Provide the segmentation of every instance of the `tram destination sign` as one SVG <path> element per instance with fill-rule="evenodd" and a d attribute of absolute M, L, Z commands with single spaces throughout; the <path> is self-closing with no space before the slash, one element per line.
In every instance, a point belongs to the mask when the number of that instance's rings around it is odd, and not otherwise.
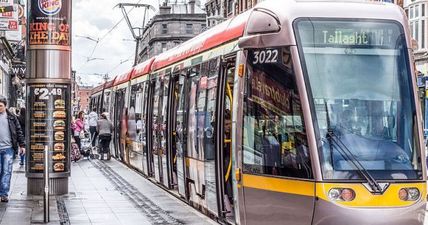
<path fill-rule="evenodd" d="M 29 49 L 47 49 L 70 50 L 71 42 L 70 31 L 71 19 L 71 10 L 68 4 L 62 3 L 69 0 L 31 0 L 31 9 L 29 17 L 29 34 Z"/>
<path fill-rule="evenodd" d="M 304 45 L 307 46 L 348 46 L 378 46 L 390 48 L 395 48 L 396 42 L 401 32 L 395 24 L 381 23 L 369 23 L 369 22 L 357 24 L 343 23 L 319 24 L 321 22 L 317 22 L 315 29 L 306 27 L 300 30 L 305 32 L 300 33 Z M 313 32 L 306 32 L 311 31 Z"/>

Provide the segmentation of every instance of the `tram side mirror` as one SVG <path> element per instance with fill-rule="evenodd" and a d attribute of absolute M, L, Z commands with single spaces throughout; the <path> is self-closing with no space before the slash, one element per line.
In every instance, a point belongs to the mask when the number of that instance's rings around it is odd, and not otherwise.
<path fill-rule="evenodd" d="M 247 34 L 243 37 L 239 39 L 238 44 L 239 48 L 249 48 L 257 46 L 260 47 L 261 43 L 260 37 L 256 34 L 267 34 L 276 33 L 281 30 L 281 25 L 278 17 L 274 13 L 270 11 L 265 9 L 261 9 L 257 8 L 252 11 L 247 24 L 246 30 Z"/>
<path fill-rule="evenodd" d="M 254 34 L 259 34 L 272 33 L 279 32 L 281 28 L 279 20 L 277 16 L 272 12 L 268 10 L 264 9 L 255 9 L 251 14 L 249 20 L 247 24 L 247 32 L 249 35 Z"/>

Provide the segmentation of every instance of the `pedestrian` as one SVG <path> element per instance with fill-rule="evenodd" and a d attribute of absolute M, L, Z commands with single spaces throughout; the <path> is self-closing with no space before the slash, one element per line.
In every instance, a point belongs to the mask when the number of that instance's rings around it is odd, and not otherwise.
<path fill-rule="evenodd" d="M 11 113 L 7 108 L 7 100 L 5 96 L 0 96 L 0 127 L 8 127 L 8 129 L 0 129 L 0 166 L 1 170 L 0 177 L 0 198 L 1 202 L 9 202 L 8 194 L 10 189 L 10 183 L 12 174 L 13 162 L 14 151 L 18 151 L 19 148 L 19 154 L 25 154 L 25 141 L 22 129 L 16 116 Z"/>
<path fill-rule="evenodd" d="M 72 126 L 73 132 L 73 136 L 75 141 L 79 148 L 79 151 L 82 151 L 81 145 L 81 141 L 80 136 L 81 133 L 84 129 L 84 112 L 82 111 L 80 111 L 77 116 Z"/>
<path fill-rule="evenodd" d="M 95 147 L 96 140 L 97 134 L 97 128 L 98 114 L 96 112 L 96 108 L 94 107 L 92 111 L 93 112 L 90 112 L 88 116 L 89 128 L 90 133 L 91 137 L 91 143 L 92 147 Z"/>
<path fill-rule="evenodd" d="M 97 121 L 97 131 L 99 135 L 100 145 L 100 149 L 99 153 L 101 154 L 101 160 L 104 160 L 104 154 L 107 154 L 107 160 L 110 160 L 110 151 L 109 147 L 112 135 L 113 129 L 113 125 L 107 118 L 106 114 L 102 113 L 101 116 L 100 120 Z"/>
<path fill-rule="evenodd" d="M 24 138 L 25 136 L 25 124 L 26 110 L 23 106 L 19 111 L 19 113 L 18 120 L 20 125 L 23 132 Z M 21 166 L 24 165 L 25 159 L 25 154 L 20 154 L 20 163 L 19 163 Z"/>
<path fill-rule="evenodd" d="M 18 116 L 17 111 L 18 110 L 14 107 L 10 107 L 8 110 L 12 115 L 17 116 Z"/>

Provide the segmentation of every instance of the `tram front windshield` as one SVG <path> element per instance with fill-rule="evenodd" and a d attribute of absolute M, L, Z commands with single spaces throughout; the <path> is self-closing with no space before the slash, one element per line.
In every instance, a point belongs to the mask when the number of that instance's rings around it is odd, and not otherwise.
<path fill-rule="evenodd" d="M 416 111 L 410 71 L 408 60 L 408 52 L 403 29 L 400 24 L 389 21 L 343 21 L 303 19 L 296 22 L 297 39 L 303 67 L 310 92 L 316 131 L 318 139 L 320 160 L 324 179 L 352 179 L 359 180 L 363 179 L 359 170 L 365 170 L 377 180 L 399 180 L 422 179 L 420 148 L 417 129 Z"/>

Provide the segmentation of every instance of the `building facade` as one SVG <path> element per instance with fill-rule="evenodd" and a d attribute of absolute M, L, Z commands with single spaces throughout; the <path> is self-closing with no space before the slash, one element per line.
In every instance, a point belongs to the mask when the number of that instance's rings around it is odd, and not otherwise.
<path fill-rule="evenodd" d="M 78 107 L 79 111 L 89 112 L 90 111 L 89 106 L 91 92 L 93 88 L 93 86 L 77 86 L 77 97 Z"/>
<path fill-rule="evenodd" d="M 410 31 L 415 41 L 415 45 L 413 46 L 415 59 L 416 68 L 422 75 L 427 76 L 428 74 L 428 59 L 427 36 L 427 27 L 428 17 L 427 13 L 428 1 L 426 0 L 416 0 L 410 1 L 405 5 L 405 11 L 408 16 L 410 24 Z"/>
<path fill-rule="evenodd" d="M 205 5 L 205 9 L 207 16 L 207 27 L 212 27 L 222 22 L 227 19 L 227 18 L 232 16 L 233 12 L 233 1 L 231 0 L 208 0 Z"/>
<path fill-rule="evenodd" d="M 203 31 L 206 27 L 206 14 L 200 7 L 199 1 L 195 1 L 191 0 L 188 4 L 172 4 L 160 6 L 159 13 L 150 20 L 146 26 L 139 44 L 137 63 L 142 62 L 150 58 L 176 46 L 190 39 Z"/>

